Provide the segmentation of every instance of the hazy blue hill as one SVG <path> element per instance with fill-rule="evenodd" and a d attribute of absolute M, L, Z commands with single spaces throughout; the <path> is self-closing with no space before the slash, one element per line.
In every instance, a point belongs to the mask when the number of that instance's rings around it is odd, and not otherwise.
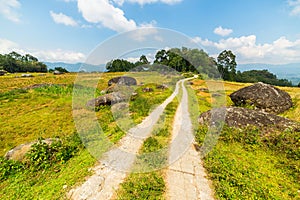
<path fill-rule="evenodd" d="M 257 70 L 261 70 L 266 69 L 271 72 L 277 75 L 277 77 L 283 79 L 283 78 L 292 81 L 293 84 L 297 86 L 300 81 L 300 63 L 295 63 L 278 65 L 266 64 L 260 63 L 256 63 L 254 64 L 240 64 L 237 66 L 237 70 L 244 71 L 255 69 Z"/>
<path fill-rule="evenodd" d="M 97 66 L 83 63 L 75 63 L 75 64 L 60 62 L 44 62 L 48 67 L 48 69 L 54 69 L 56 67 L 61 67 L 66 69 L 71 72 L 77 72 L 81 70 L 83 70 L 87 72 L 97 71 L 98 72 L 102 72 L 106 70 L 105 65 L 101 65 Z"/>

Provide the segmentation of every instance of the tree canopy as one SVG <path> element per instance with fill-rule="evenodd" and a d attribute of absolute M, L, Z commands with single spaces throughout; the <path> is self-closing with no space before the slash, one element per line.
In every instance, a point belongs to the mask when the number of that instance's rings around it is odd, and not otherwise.
<path fill-rule="evenodd" d="M 251 70 L 242 72 L 238 71 L 236 75 L 236 81 L 238 82 L 253 83 L 258 82 L 262 82 L 273 85 L 282 86 L 292 86 L 292 83 L 286 79 L 278 79 L 277 76 L 265 69 L 263 70 Z"/>
<path fill-rule="evenodd" d="M 47 72 L 47 66 L 43 63 L 38 61 L 38 59 L 30 54 L 22 55 L 18 53 L 13 51 L 13 52 L 4 55 L 0 54 L 0 68 L 1 68 L 6 71 L 11 73 L 20 72 Z"/>
<path fill-rule="evenodd" d="M 167 50 L 163 49 L 157 51 L 153 64 L 150 63 L 145 55 L 142 55 L 137 62 L 133 63 L 126 60 L 120 59 L 113 60 L 107 63 L 106 68 L 109 72 L 150 70 L 154 71 L 161 70 L 165 72 L 172 70 L 179 72 L 188 72 L 199 73 L 210 78 L 222 78 L 227 81 L 248 82 L 262 82 L 274 85 L 283 86 L 292 86 L 291 82 L 285 79 L 279 79 L 273 74 L 267 70 L 253 70 L 241 72 L 236 70 L 237 67 L 236 56 L 231 50 L 224 50 L 218 55 L 217 60 L 209 56 L 203 49 L 191 49 L 184 47 L 180 48 L 172 48 Z"/>
<path fill-rule="evenodd" d="M 233 54 L 231 50 L 224 50 L 218 55 L 217 60 L 217 65 L 218 69 L 221 74 L 221 75 L 224 80 L 233 81 L 235 80 L 236 70 L 236 68 L 237 64 L 235 60 L 236 56 Z"/>
<path fill-rule="evenodd" d="M 217 71 L 216 62 L 214 58 L 210 57 L 207 53 L 202 50 L 196 49 L 189 49 L 185 47 L 180 48 L 182 49 L 177 48 L 173 48 L 168 50 L 162 49 L 157 52 L 153 64 L 150 63 L 145 55 L 142 55 L 138 61 L 134 63 L 132 63 L 126 60 L 120 59 L 112 60 L 106 64 L 106 69 L 110 72 L 137 70 L 133 68 L 142 69 L 137 67 L 146 65 L 151 70 L 156 70 L 156 68 L 160 68 L 162 66 L 166 66 L 179 72 L 190 72 L 207 74 L 210 77 L 215 77 L 213 78 L 219 77 L 219 72 Z"/>

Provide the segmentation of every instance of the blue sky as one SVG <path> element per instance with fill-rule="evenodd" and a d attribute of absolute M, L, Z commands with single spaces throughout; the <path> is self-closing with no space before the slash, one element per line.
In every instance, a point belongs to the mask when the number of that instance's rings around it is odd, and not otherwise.
<path fill-rule="evenodd" d="M 14 50 L 23 53 L 30 53 L 44 61 L 62 61 L 70 63 L 84 62 L 92 50 L 104 41 L 118 34 L 144 27 L 160 27 L 177 31 L 189 37 L 213 57 L 225 49 L 230 49 L 236 54 L 238 63 L 260 63 L 279 64 L 300 62 L 300 0 L 44 0 L 40 1 L 34 0 L 0 0 L 0 53 L 7 53 Z"/>

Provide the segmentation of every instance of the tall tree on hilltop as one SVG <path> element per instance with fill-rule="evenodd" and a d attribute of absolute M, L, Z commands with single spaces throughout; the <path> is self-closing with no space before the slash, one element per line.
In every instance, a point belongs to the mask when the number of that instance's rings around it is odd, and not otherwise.
<path fill-rule="evenodd" d="M 233 54 L 231 50 L 224 50 L 218 55 L 217 60 L 217 67 L 222 76 L 222 77 L 224 80 L 233 81 L 235 80 L 236 72 L 236 68 L 237 64 L 235 60 L 236 58 L 237 57 Z"/>

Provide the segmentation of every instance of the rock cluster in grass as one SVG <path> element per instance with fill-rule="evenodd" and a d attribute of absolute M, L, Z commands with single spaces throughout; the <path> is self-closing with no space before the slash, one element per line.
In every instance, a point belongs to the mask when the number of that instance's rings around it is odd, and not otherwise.
<path fill-rule="evenodd" d="M 126 95 L 120 92 L 111 92 L 113 93 L 106 94 L 102 96 L 100 96 L 94 99 L 88 101 L 86 105 L 88 107 L 98 107 L 102 105 L 102 106 L 107 105 L 113 105 L 113 104 L 126 101 L 127 99 Z"/>
<path fill-rule="evenodd" d="M 230 97 L 236 106 L 250 106 L 254 108 L 255 109 L 270 113 L 277 114 L 281 113 L 287 110 L 293 106 L 292 100 L 290 96 L 287 92 L 281 90 L 271 85 L 259 82 L 255 84 L 241 89 L 231 94 Z"/>
<path fill-rule="evenodd" d="M 168 89 L 168 86 L 165 84 L 159 84 L 161 85 L 157 85 L 156 88 L 157 89 L 162 89 L 163 90 Z"/>
<path fill-rule="evenodd" d="M 132 85 L 137 85 L 137 83 L 136 79 L 131 77 L 125 76 L 121 76 L 119 77 L 115 77 L 109 80 L 108 82 L 108 86 L 110 86 L 114 84 L 123 85 L 131 86 Z"/>
<path fill-rule="evenodd" d="M 203 113 L 199 116 L 198 120 L 200 124 L 205 124 L 212 125 L 216 123 L 225 122 L 228 126 L 233 127 L 240 127 L 254 126 L 267 129 L 274 128 L 279 130 L 283 130 L 289 128 L 293 130 L 300 130 L 300 126 L 298 122 L 293 121 L 283 117 L 277 116 L 276 114 L 283 112 L 289 109 L 293 104 L 290 96 L 288 93 L 268 84 L 260 83 L 256 83 L 256 84 L 243 88 L 231 94 L 230 97 L 235 104 L 235 106 L 245 106 L 243 107 L 225 107 L 213 109 L 207 112 Z M 245 108 L 248 106 L 250 108 Z"/>
<path fill-rule="evenodd" d="M 111 79 L 107 82 L 109 87 L 102 91 L 100 92 L 104 95 L 98 97 L 94 99 L 89 100 L 86 104 L 87 108 L 92 108 L 102 106 L 109 106 L 118 103 L 123 102 L 128 100 L 133 93 L 133 88 L 132 88 L 128 86 L 137 85 L 137 82 L 135 78 L 124 76 L 119 76 L 121 77 L 116 77 Z"/>

